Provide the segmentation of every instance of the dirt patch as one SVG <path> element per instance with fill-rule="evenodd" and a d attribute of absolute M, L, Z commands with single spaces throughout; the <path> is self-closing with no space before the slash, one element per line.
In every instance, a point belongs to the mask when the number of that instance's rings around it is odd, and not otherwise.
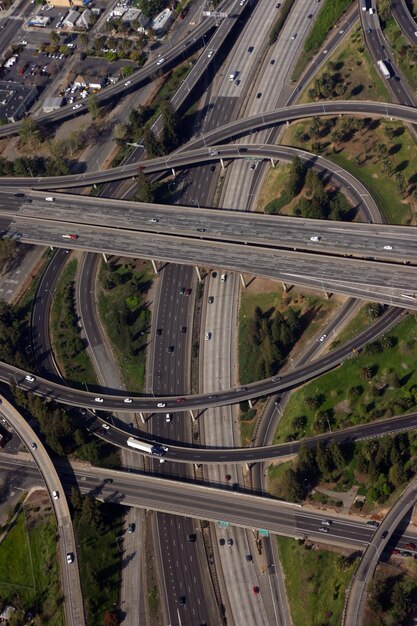
<path fill-rule="evenodd" d="M 351 413 L 351 409 L 349 400 L 347 399 L 346 399 L 342 401 L 335 405 L 335 411 L 339 413 L 343 413 L 347 415 Z"/>
<path fill-rule="evenodd" d="M 27 523 L 29 525 L 33 525 L 40 522 L 38 521 L 43 517 L 49 517 L 53 508 L 48 492 L 44 490 L 36 490 L 29 495 L 25 502 L 25 511 Z"/>

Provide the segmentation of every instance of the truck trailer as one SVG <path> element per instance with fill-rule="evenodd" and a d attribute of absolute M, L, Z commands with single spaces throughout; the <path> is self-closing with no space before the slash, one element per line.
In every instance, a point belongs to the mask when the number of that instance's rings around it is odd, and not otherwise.
<path fill-rule="evenodd" d="M 168 452 L 169 448 L 165 446 L 159 444 L 143 442 L 133 437 L 129 437 L 127 440 L 127 445 L 133 448 L 141 451 L 146 453 L 161 457 L 167 452 Z"/>
<path fill-rule="evenodd" d="M 381 60 L 379 60 L 378 59 L 377 64 L 381 72 L 385 79 L 389 79 L 391 77 L 391 73 L 388 68 L 385 62 Z"/>

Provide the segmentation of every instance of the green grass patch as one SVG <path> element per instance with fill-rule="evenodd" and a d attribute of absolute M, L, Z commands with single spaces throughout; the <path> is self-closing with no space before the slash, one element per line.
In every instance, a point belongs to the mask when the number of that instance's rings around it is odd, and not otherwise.
<path fill-rule="evenodd" d="M 356 565 L 356 560 L 346 558 L 341 555 L 321 549 L 315 549 L 308 544 L 301 544 L 295 540 L 283 537 L 277 537 L 277 543 L 281 561 L 284 570 L 286 587 L 293 624 L 308 626 L 320 626 L 324 624 L 331 626 L 339 626 L 341 622 L 346 590 L 348 586 Z"/>
<path fill-rule="evenodd" d="M 152 283 L 150 268 L 139 261 L 121 262 L 115 260 L 101 266 L 99 274 L 99 314 L 113 347 L 124 382 L 128 389 L 134 391 L 143 391 L 145 382 L 146 350 L 151 319 L 151 314 L 146 301 L 146 294 Z"/>
<path fill-rule="evenodd" d="M 149 588 L 148 595 L 148 601 L 150 613 L 152 617 L 156 617 L 158 613 L 159 607 L 159 596 L 157 587 L 154 585 Z"/>
<path fill-rule="evenodd" d="M 416 396 L 415 369 L 417 345 L 417 324 L 415 315 L 410 314 L 388 333 L 395 345 L 389 348 L 384 346 L 382 352 L 369 354 L 366 348 L 357 356 L 347 361 L 338 368 L 307 384 L 292 394 L 287 404 L 274 439 L 274 443 L 282 442 L 293 438 L 300 438 L 329 430 L 328 420 L 332 429 L 338 429 L 357 424 L 368 423 L 374 419 L 403 413 L 416 409 Z M 324 416 L 321 428 L 316 428 L 318 415 Z M 302 418 L 303 427 L 296 426 L 298 418 Z M 365 379 L 364 372 L 368 370 L 371 378 Z M 312 407 L 311 398 L 316 399 Z"/>
<path fill-rule="evenodd" d="M 332 28 L 343 14 L 351 5 L 354 0 L 324 0 L 318 15 L 310 31 L 305 40 L 302 52 L 298 60 L 292 76 L 292 80 L 296 81 L 312 59 L 322 46 Z"/>
<path fill-rule="evenodd" d="M 61 606 L 61 597 L 56 548 L 56 523 L 52 513 L 44 509 L 40 515 L 38 510 L 31 513 L 29 507 L 25 508 L 18 515 L 4 540 L 0 545 L 0 561 L 2 565 L 0 575 L 0 602 L 9 603 L 18 609 L 16 617 L 22 621 L 13 623 L 24 623 L 23 614 L 28 611 L 32 611 L 40 623 L 50 626 L 61 626 L 63 622 Z"/>
<path fill-rule="evenodd" d="M 73 259 L 66 264 L 58 281 L 51 310 L 51 336 L 54 352 L 63 370 L 64 376 L 81 387 L 85 384 L 97 384 L 97 379 L 92 364 L 86 350 L 86 346 L 80 335 L 80 329 L 78 325 L 78 318 L 75 307 L 75 280 L 77 269 L 77 260 Z"/>
<path fill-rule="evenodd" d="M 399 122 L 388 122 L 384 120 L 366 120 L 366 127 L 347 136 L 343 142 L 335 143 L 334 134 L 345 126 L 351 118 L 328 119 L 322 122 L 322 131 L 318 139 L 314 139 L 311 134 L 314 122 L 303 121 L 293 125 L 287 130 L 283 140 L 284 144 L 291 145 L 322 154 L 351 173 L 366 186 L 376 202 L 386 222 L 396 224 L 408 224 L 413 221 L 417 207 L 417 201 L 415 191 L 415 181 L 417 176 L 416 157 L 416 146 L 408 130 Z M 405 188 L 403 196 L 396 178 L 398 174 L 402 177 Z M 387 128 L 394 129 L 394 137 L 389 140 L 387 136 Z M 381 152 L 381 146 L 385 146 L 385 157 Z"/>
<path fill-rule="evenodd" d="M 341 332 L 337 334 L 337 338 L 331 344 L 330 349 L 333 349 L 342 344 L 345 343 L 360 333 L 371 325 L 374 320 L 368 315 L 368 305 L 364 305 L 359 310 L 356 315 L 352 318 Z"/>
<path fill-rule="evenodd" d="M 370 57 L 363 39 L 362 29 L 358 25 L 352 32 L 335 50 L 328 58 L 326 63 L 318 74 L 319 78 L 328 72 L 334 76 L 336 83 L 346 85 L 346 91 L 338 96 L 334 93 L 326 95 L 326 99 L 336 100 L 353 98 L 357 100 L 368 100 L 388 102 L 392 102 L 392 96 L 387 88 L 386 83 Z M 315 78 L 306 88 L 300 100 L 301 103 L 313 101 L 308 93 L 314 84 Z M 296 66 L 293 75 L 293 80 L 297 80 L 304 67 L 297 68 L 304 56 L 302 56 Z"/>
<path fill-rule="evenodd" d="M 71 502 L 74 508 L 74 526 L 77 539 L 78 551 L 78 558 L 87 624 L 102 624 L 104 612 L 113 610 L 119 603 L 120 574 L 123 554 L 123 539 L 119 538 L 123 531 L 124 508 L 117 505 L 100 503 L 87 496 L 82 496 L 73 489 L 71 496 Z"/>

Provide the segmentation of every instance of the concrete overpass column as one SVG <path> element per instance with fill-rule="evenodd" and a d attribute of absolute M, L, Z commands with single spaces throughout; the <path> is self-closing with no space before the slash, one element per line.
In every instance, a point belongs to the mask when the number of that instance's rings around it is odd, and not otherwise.
<path fill-rule="evenodd" d="M 248 404 L 251 410 L 253 407 L 253 402 L 250 398 L 248 401 Z"/>
<path fill-rule="evenodd" d="M 282 282 L 282 286 L 285 293 L 289 290 L 288 289 L 287 286 L 285 282 Z"/>
<path fill-rule="evenodd" d="M 140 411 L 139 414 L 141 420 L 144 425 L 146 422 L 144 415 L 144 413 Z"/>
<path fill-rule="evenodd" d="M 108 260 L 105 253 L 103 252 L 102 251 L 102 255 L 105 263 L 107 263 Z"/>
<path fill-rule="evenodd" d="M 152 258 L 151 260 L 151 264 L 152 262 L 153 269 L 156 275 L 157 274 L 158 276 L 158 270 L 155 262 Z"/>
<path fill-rule="evenodd" d="M 51 251 L 55 250 L 54 249 L 52 245 L 49 246 Z"/>
<path fill-rule="evenodd" d="M 246 284 L 245 281 L 243 274 L 240 273 L 239 275 L 243 288 L 246 288 Z"/>
<path fill-rule="evenodd" d="M 273 158 L 271 156 L 270 161 L 271 161 L 271 165 L 274 169 L 275 167 L 275 162 Z M 277 159 L 277 163 L 279 162 Z"/>
<path fill-rule="evenodd" d="M 225 167 L 223 158 L 220 158 L 220 162 L 222 170 L 225 170 Z"/>
<path fill-rule="evenodd" d="M 173 177 L 175 178 L 176 177 L 176 173 L 174 168 L 171 169 Z"/>
<path fill-rule="evenodd" d="M 192 421 L 194 422 L 196 421 L 196 417 L 194 411 L 191 409 L 189 409 L 189 411 Z"/>
<path fill-rule="evenodd" d="M 196 274 L 197 272 L 198 281 L 201 282 L 202 282 L 202 279 L 200 271 L 198 267 L 199 266 L 195 266 Z"/>

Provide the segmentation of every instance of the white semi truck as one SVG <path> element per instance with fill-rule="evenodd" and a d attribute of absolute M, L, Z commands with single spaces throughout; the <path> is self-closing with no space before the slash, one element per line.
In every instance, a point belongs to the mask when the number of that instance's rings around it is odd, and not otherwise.
<path fill-rule="evenodd" d="M 129 437 L 127 441 L 127 445 L 133 448 L 149 454 L 161 457 L 165 455 L 169 450 L 169 448 L 160 444 L 154 443 L 149 443 L 141 441 L 133 437 Z"/>

